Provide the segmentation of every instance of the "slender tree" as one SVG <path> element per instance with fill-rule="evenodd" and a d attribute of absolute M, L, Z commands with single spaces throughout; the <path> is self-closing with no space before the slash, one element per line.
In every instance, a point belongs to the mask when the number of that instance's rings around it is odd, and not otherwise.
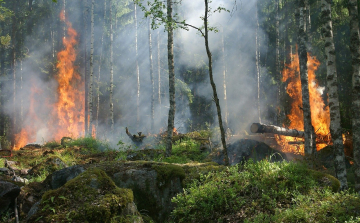
<path fill-rule="evenodd" d="M 168 117 L 167 137 L 166 142 L 166 156 L 170 156 L 172 152 L 172 139 L 174 126 L 175 112 L 176 108 L 175 99 L 175 75 L 174 62 L 173 29 L 173 19 L 172 10 L 173 8 L 172 4 L 173 4 L 171 0 L 167 0 L 167 20 L 168 42 L 168 58 L 169 80 L 169 97 L 170 107 Z"/>
<path fill-rule="evenodd" d="M 112 11 L 112 0 L 110 0 L 109 4 L 110 12 L 109 10 L 110 22 L 110 119 L 111 133 L 114 134 L 114 117 L 113 100 L 113 89 L 114 85 L 113 80 L 113 26 L 112 22 L 113 18 Z"/>
<path fill-rule="evenodd" d="M 341 184 L 341 190 L 347 189 L 347 180 L 346 175 L 347 175 L 345 163 L 345 158 L 344 149 L 341 131 L 340 108 L 339 104 L 338 91 L 335 48 L 333 38 L 332 24 L 331 13 L 331 0 L 322 0 L 321 11 L 321 18 L 323 25 L 322 30 L 322 34 L 324 38 L 325 44 L 325 50 L 327 73 L 327 88 L 329 101 L 330 115 L 330 127 L 332 142 L 333 140 L 335 169 L 336 175 L 339 180 Z"/>
<path fill-rule="evenodd" d="M 298 18 L 298 41 L 299 49 L 298 49 L 300 68 L 300 73 L 302 93 L 302 100 L 303 108 L 302 106 L 304 121 L 305 143 L 305 151 L 304 151 L 306 155 L 311 155 L 315 152 L 316 146 L 313 142 L 314 142 L 314 132 L 311 121 L 311 116 L 309 96 L 308 76 L 307 59 L 307 36 L 306 32 L 304 16 L 305 8 L 305 0 L 298 0 L 298 12 L 296 13 Z"/>
<path fill-rule="evenodd" d="M 106 20 L 107 2 L 107 0 L 104 0 L 104 9 L 103 24 L 102 28 L 103 28 L 102 32 L 101 41 L 101 46 L 99 62 L 98 70 L 97 87 L 97 103 L 96 110 L 97 108 L 96 115 L 96 131 L 98 128 L 99 121 L 100 103 L 100 82 L 102 65 L 104 46 L 104 40 Z"/>
<path fill-rule="evenodd" d="M 94 63 L 94 7 L 95 3 L 94 0 L 92 0 L 91 5 L 91 29 L 90 52 L 90 73 L 89 86 L 88 99 L 89 119 L 89 130 L 88 135 L 91 136 L 92 136 L 93 126 L 93 83 Z"/>
<path fill-rule="evenodd" d="M 280 0 L 276 0 L 275 6 L 276 14 L 276 26 L 275 24 L 276 30 L 276 46 L 275 53 L 276 51 L 275 60 L 275 68 L 276 76 L 279 81 L 277 87 L 278 87 L 277 92 L 277 99 L 276 97 L 277 102 L 277 104 L 276 102 L 278 108 L 277 111 L 277 121 L 276 119 L 277 125 L 280 125 L 281 124 L 280 112 L 281 114 L 280 108 L 281 88 L 281 83 L 280 60 L 280 27 L 279 8 L 280 8 L 279 4 Z"/>
<path fill-rule="evenodd" d="M 360 111 L 360 49 L 360 45 L 359 22 L 359 17 L 357 4 L 357 0 L 348 0 L 348 8 L 350 20 L 350 48 L 352 59 L 352 105 L 351 109 L 352 119 L 353 150 L 354 160 L 355 185 L 355 189 L 360 195 Z"/>
<path fill-rule="evenodd" d="M 208 20 L 209 14 L 208 16 L 209 11 L 208 0 L 204 0 L 205 2 L 205 10 L 204 23 L 205 31 L 204 35 L 205 41 L 206 50 L 208 58 L 209 68 L 209 73 L 210 81 L 213 91 L 213 98 L 215 102 L 217 110 L 217 113 L 220 130 L 223 149 L 225 162 L 225 165 L 229 165 L 229 160 L 227 152 L 225 136 L 225 133 L 222 121 L 221 109 L 219 101 L 217 94 L 216 86 L 213 78 L 212 67 L 212 57 L 211 52 L 209 47 L 209 43 L 208 38 L 209 40 Z"/>
<path fill-rule="evenodd" d="M 155 87 L 153 70 L 153 66 L 152 51 L 151 25 L 150 17 L 148 20 L 148 30 L 149 48 L 149 56 L 150 74 L 150 80 L 152 88 L 151 99 L 151 132 L 155 131 L 154 130 L 154 110 L 155 92 Z"/>
<path fill-rule="evenodd" d="M 256 70 L 257 78 L 256 76 L 257 82 L 257 102 L 258 120 L 260 124 L 261 122 L 261 116 L 260 97 L 260 74 L 259 55 L 259 45 L 258 41 L 259 35 L 258 36 L 259 28 L 258 9 L 258 0 L 256 3 L 256 10 L 255 8 L 256 14 L 255 13 L 256 18 L 256 22 L 255 41 L 255 56 Z M 276 23 L 277 25 L 276 27 L 278 28 L 278 19 Z M 276 42 L 278 43 L 278 37 Z M 277 51 L 276 51 L 277 53 L 279 52 Z M 277 56 L 279 55 L 275 56 L 278 58 Z"/>
<path fill-rule="evenodd" d="M 162 113 L 161 100 L 161 75 L 160 58 L 160 32 L 158 28 L 157 35 L 157 63 L 158 81 L 158 98 L 159 110 L 159 114 L 160 118 L 162 117 Z"/>
<path fill-rule="evenodd" d="M 137 87 L 137 122 L 137 126 L 139 129 L 140 119 L 140 77 L 138 61 L 138 34 L 137 15 L 137 4 L 134 4 L 134 11 L 135 35 L 135 55 L 136 69 Z"/>
<path fill-rule="evenodd" d="M 227 95 L 227 70 L 225 56 L 225 50 L 224 33 L 224 29 L 222 28 L 221 36 L 222 48 L 222 66 L 223 72 L 223 88 L 224 100 L 224 104 L 225 108 L 224 115 L 225 128 L 228 128 L 228 112 Z"/>
<path fill-rule="evenodd" d="M 85 119 L 85 136 L 88 136 L 89 134 L 89 97 L 88 99 L 89 94 L 88 83 L 89 85 L 88 76 L 88 53 L 87 55 L 88 49 L 87 37 L 88 35 L 88 25 L 87 27 L 88 19 L 87 20 L 88 12 L 88 0 L 84 0 L 83 3 L 84 10 L 83 11 L 84 30 L 85 34 L 83 40 L 84 38 L 84 72 L 85 92 L 85 111 L 84 115 Z"/>

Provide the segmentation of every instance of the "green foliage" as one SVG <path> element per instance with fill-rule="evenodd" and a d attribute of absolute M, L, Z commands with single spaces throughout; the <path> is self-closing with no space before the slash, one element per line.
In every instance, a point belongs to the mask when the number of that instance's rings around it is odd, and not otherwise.
<path fill-rule="evenodd" d="M 48 148 L 53 149 L 60 147 L 61 147 L 61 144 L 58 142 L 54 140 L 52 141 L 46 142 L 44 145 L 44 147 Z"/>
<path fill-rule="evenodd" d="M 164 157 L 164 155 L 161 155 L 153 160 L 158 161 L 159 161 L 171 163 L 182 163 L 197 162 L 201 162 L 205 159 L 208 154 L 200 151 L 200 147 L 201 143 L 192 139 L 183 139 L 183 140 L 175 142 L 172 147 L 172 155 L 168 157 Z M 165 150 L 165 146 L 159 147 Z"/>
<path fill-rule="evenodd" d="M 1 45 L 5 46 L 3 47 L 8 47 L 10 45 L 11 41 L 11 36 L 10 38 L 9 34 L 8 34 L 4 36 L 0 36 L 0 41 Z"/>
<path fill-rule="evenodd" d="M 86 153 L 87 152 L 91 153 L 102 152 L 108 150 L 112 149 L 111 148 L 109 143 L 105 141 L 101 141 L 91 137 L 82 137 L 84 138 L 79 138 L 68 143 L 70 144 L 66 145 L 69 147 L 77 146 L 80 147 L 85 148 L 84 152 Z"/>
<path fill-rule="evenodd" d="M 183 95 L 186 95 L 189 102 L 190 103 L 194 102 L 193 101 L 193 95 L 190 88 L 189 88 L 188 84 L 187 84 L 179 79 L 176 78 L 175 81 L 175 86 L 176 92 L 178 92 L 177 96 L 180 97 Z"/>
<path fill-rule="evenodd" d="M 319 222 L 323 215 L 328 212 L 332 213 L 332 219 L 337 219 L 342 222 L 358 215 L 357 208 L 350 207 L 359 207 L 360 201 L 356 195 L 347 192 L 341 193 L 335 193 L 333 186 L 339 182 L 331 176 L 307 169 L 305 165 L 289 162 L 283 162 L 271 163 L 265 160 L 255 163 L 251 160 L 241 165 L 230 167 L 225 171 L 213 173 L 205 175 L 200 175 L 200 181 L 194 181 L 190 187 L 184 190 L 184 194 L 179 194 L 171 200 L 177 205 L 172 214 L 174 222 L 202 222 L 206 221 L 217 222 L 222 222 L 226 219 L 228 221 L 265 222 Z M 347 212 L 343 209 L 345 199 L 347 202 L 348 206 Z M 312 214 L 314 221 L 305 214 Z M 304 213 L 301 218 L 296 218 L 300 213 Z M 323 207 L 318 210 L 316 210 L 320 203 Z M 327 200 L 329 205 L 320 202 Z M 302 210 L 308 206 L 307 211 Z M 312 202 L 312 206 L 308 205 Z M 284 219 L 292 219 L 288 221 Z"/>

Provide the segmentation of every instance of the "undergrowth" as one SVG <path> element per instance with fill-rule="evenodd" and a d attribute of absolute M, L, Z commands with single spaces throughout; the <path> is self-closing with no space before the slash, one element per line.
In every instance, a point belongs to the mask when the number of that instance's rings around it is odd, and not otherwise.
<path fill-rule="evenodd" d="M 251 160 L 243 164 L 230 167 L 226 171 L 202 175 L 199 181 L 194 181 L 190 187 L 172 199 L 176 206 L 172 214 L 173 222 L 289 222 L 335 222 L 345 222 L 360 216 L 360 200 L 357 195 L 347 192 L 338 193 L 333 191 L 339 188 L 337 180 L 329 175 L 323 174 L 319 176 L 318 172 L 310 170 L 304 165 L 291 162 L 281 162 L 271 163 L 266 160 L 255 163 Z"/>

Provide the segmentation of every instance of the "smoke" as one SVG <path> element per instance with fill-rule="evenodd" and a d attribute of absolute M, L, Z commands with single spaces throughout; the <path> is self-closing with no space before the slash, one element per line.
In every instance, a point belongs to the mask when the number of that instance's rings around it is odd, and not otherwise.
<path fill-rule="evenodd" d="M 108 140 L 114 145 L 120 140 L 130 142 L 125 133 L 125 127 L 129 128 L 130 132 L 156 133 L 166 130 L 169 105 L 168 95 L 167 56 L 167 34 L 162 26 L 157 30 L 151 30 L 152 42 L 153 75 L 155 86 L 154 119 L 154 129 L 150 129 L 151 123 L 151 111 L 152 89 L 150 77 L 148 22 L 141 10 L 137 8 L 138 29 L 137 34 L 138 55 L 135 54 L 135 42 L 134 7 L 132 1 L 112 1 L 114 40 L 113 44 L 114 60 L 114 105 L 115 133 L 111 135 L 110 122 L 109 90 L 110 72 L 110 39 L 109 18 L 103 20 L 104 6 L 102 0 L 95 3 L 94 82 L 93 86 L 94 123 L 98 116 L 97 137 Z M 222 57 L 225 57 L 227 101 L 228 127 L 235 132 L 246 130 L 251 123 L 257 120 L 256 99 L 257 93 L 255 61 L 255 33 L 256 29 L 255 6 L 256 0 L 242 2 L 237 6 L 237 10 L 232 12 L 213 13 L 209 19 L 209 25 L 218 28 L 219 32 L 210 34 L 210 48 L 213 58 L 213 72 L 222 108 L 223 118 L 226 112 L 224 97 L 223 73 L 224 65 Z M 49 9 L 48 19 L 41 19 L 34 26 L 32 34 L 25 39 L 24 46 L 28 51 L 22 61 L 22 72 L 18 61 L 16 74 L 17 78 L 16 99 L 15 106 L 12 100 L 13 87 L 8 83 L 3 90 L 9 99 L 2 108 L 12 119 L 16 119 L 16 132 L 25 127 L 33 130 L 31 140 L 26 143 L 50 141 L 52 138 L 49 117 L 52 111 L 51 105 L 56 103 L 56 95 L 57 84 L 54 78 L 57 74 L 56 65 L 56 55 L 63 47 L 61 41 L 64 25 L 59 19 L 58 15 L 62 6 L 62 0 L 58 4 L 37 5 Z M 177 111 L 174 125 L 181 132 L 191 131 L 190 124 L 203 114 L 209 113 L 211 117 L 206 117 L 200 122 L 207 122 L 217 127 L 217 115 L 214 102 L 210 102 L 214 95 L 207 76 L 207 58 L 204 39 L 195 29 L 188 30 L 176 29 L 174 39 L 176 78 L 178 78 L 176 103 Z M 85 11 L 81 1 L 66 1 L 66 16 L 78 33 L 77 57 L 75 68 L 84 78 L 85 71 L 89 74 L 90 49 L 86 52 L 87 57 L 85 62 L 85 40 L 90 48 L 90 4 Z M 204 15 L 204 5 L 202 1 L 183 0 L 175 9 L 186 22 L 197 27 L 202 27 L 203 23 L 200 17 Z M 140 77 L 139 122 L 137 115 L 137 88 L 136 61 L 138 61 Z M 235 3 L 226 1 L 214 1 L 211 5 L 212 9 L 221 6 L 231 10 Z M 161 105 L 158 101 L 158 60 L 160 60 L 160 79 Z M 210 104 L 210 107 L 201 107 L 199 101 L 191 103 L 190 90 L 194 99 Z M 265 46 L 266 38 L 260 38 L 260 46 Z M 83 13 L 87 13 L 88 22 L 84 22 Z M 99 92 L 99 114 L 96 109 Z M 266 36 L 260 28 L 258 36 Z M 20 76 L 22 76 L 22 87 L 20 87 Z M 160 49 L 158 58 L 158 40 Z M 262 53 L 267 49 L 261 47 Z M 107 7 L 107 18 L 110 13 Z M 267 71 L 262 68 L 263 74 Z M 192 76 L 194 81 L 189 81 Z"/>

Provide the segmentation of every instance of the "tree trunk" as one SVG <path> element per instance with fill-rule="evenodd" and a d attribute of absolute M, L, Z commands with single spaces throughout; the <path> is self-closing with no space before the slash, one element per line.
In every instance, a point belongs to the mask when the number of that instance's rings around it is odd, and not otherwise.
<path fill-rule="evenodd" d="M 168 116 L 168 126 L 167 130 L 166 149 L 166 155 L 167 157 L 171 155 L 172 151 L 172 138 L 174 126 L 174 122 L 176 106 L 175 101 L 175 80 L 174 59 L 173 39 L 172 8 L 172 4 L 171 0 L 167 0 L 167 20 L 170 24 L 168 27 L 168 58 L 169 80 L 169 98 L 170 106 Z"/>
<path fill-rule="evenodd" d="M 212 69 L 212 57 L 208 41 L 208 9 L 209 11 L 208 4 L 208 0 L 205 0 L 205 10 L 204 23 L 205 31 L 204 35 L 205 41 L 205 45 L 209 63 L 209 72 L 210 82 L 212 87 L 213 93 L 213 97 L 216 105 L 217 111 L 218 120 L 220 129 L 222 145 L 223 147 L 225 161 L 225 165 L 229 165 L 229 160 L 226 146 L 225 133 L 223 125 L 222 120 L 221 110 L 219 100 L 217 94 L 216 86 L 213 78 Z"/>
<path fill-rule="evenodd" d="M 151 126 L 150 128 L 151 132 L 154 132 L 154 110 L 155 92 L 155 88 L 153 70 L 152 50 L 152 46 L 151 31 L 151 22 L 149 17 L 148 22 L 148 28 L 149 46 L 149 56 L 150 74 L 150 79 L 152 88 L 151 99 Z"/>
<path fill-rule="evenodd" d="M 261 117 L 260 92 L 260 76 L 259 57 L 259 47 L 258 40 L 259 34 L 258 36 L 259 29 L 258 10 L 258 0 L 256 3 L 256 23 L 255 42 L 255 60 L 256 64 L 257 82 L 257 109 L 258 115 L 257 113 L 258 119 L 258 120 L 261 124 Z"/>
<path fill-rule="evenodd" d="M 327 87 L 329 103 L 330 113 L 330 129 L 332 141 L 333 141 L 334 155 L 335 158 L 334 163 L 336 175 L 339 180 L 341 184 L 341 190 L 345 190 L 348 188 L 346 175 L 347 175 L 345 163 L 345 158 L 343 142 L 341 130 L 340 109 L 339 105 L 338 90 L 337 74 L 336 67 L 336 61 L 335 48 L 333 38 L 332 24 L 331 13 L 331 4 L 329 0 L 322 0 L 321 13 L 321 18 L 323 25 L 322 30 L 322 34 L 325 39 L 325 50 L 327 70 Z"/>
<path fill-rule="evenodd" d="M 224 28 L 222 28 L 222 37 L 221 35 L 222 41 L 222 56 L 223 74 L 223 86 L 224 96 L 225 116 L 224 114 L 225 127 L 227 130 L 228 126 L 228 112 L 227 95 L 227 69 L 225 57 L 225 51 L 224 34 Z"/>
<path fill-rule="evenodd" d="M 89 102 L 88 93 L 88 75 L 87 56 L 88 58 L 87 51 L 87 40 L 88 32 L 87 23 L 87 19 L 88 9 L 87 0 L 83 0 L 83 4 L 84 9 L 83 14 L 84 26 L 85 34 L 83 38 L 84 40 L 84 72 L 85 92 L 85 108 L 84 112 L 85 124 L 85 136 L 88 136 L 89 134 L 89 119 L 88 115 L 89 115 L 88 111 L 89 107 L 88 100 Z"/>
<path fill-rule="evenodd" d="M 298 41 L 299 49 L 298 49 L 300 68 L 300 73 L 302 92 L 303 109 L 305 137 L 305 150 L 304 148 L 305 155 L 313 155 L 315 151 L 316 145 L 314 145 L 313 133 L 313 129 L 311 121 L 311 115 L 309 97 L 308 77 L 307 58 L 307 50 L 306 46 L 307 42 L 307 36 L 305 28 L 304 14 L 305 10 L 305 0 L 299 0 L 299 6 L 298 4 L 299 9 L 297 14 L 298 20 Z"/>
<path fill-rule="evenodd" d="M 11 37 L 12 43 L 11 64 L 13 79 L 13 112 L 12 117 L 13 115 L 13 121 L 12 132 L 14 135 L 17 131 L 16 127 L 17 123 L 16 116 L 17 112 L 16 107 L 16 42 L 15 44 L 16 38 L 16 26 L 17 22 L 16 15 L 16 7 L 17 9 L 15 2 L 13 4 L 13 12 L 14 14 L 12 22 L 12 28 Z"/>
<path fill-rule="evenodd" d="M 162 114 L 161 99 L 161 75 L 160 58 L 160 32 L 158 28 L 157 35 L 157 62 L 158 80 L 158 95 L 159 113 L 160 119 L 162 118 Z"/>
<path fill-rule="evenodd" d="M 101 39 L 101 50 L 100 55 L 98 72 L 97 87 L 97 100 L 96 123 L 96 131 L 98 128 L 99 121 L 100 103 L 100 82 L 102 63 L 103 57 L 104 43 L 105 25 L 106 25 L 105 20 L 106 22 L 106 13 L 107 9 L 106 5 L 107 0 L 104 0 L 104 12 L 103 23 L 103 27 Z"/>
<path fill-rule="evenodd" d="M 113 100 L 113 85 L 114 87 L 113 80 L 113 35 L 112 14 L 112 0 L 110 0 L 109 6 L 110 8 L 110 30 L 110 117 L 111 129 L 111 133 L 114 134 L 114 125 Z"/>
<path fill-rule="evenodd" d="M 352 58 L 352 105 L 351 109 L 352 119 L 353 150 L 354 159 L 355 187 L 355 191 L 360 194 L 360 111 L 360 50 L 359 22 L 357 3 L 357 0 L 349 0 L 348 4 L 348 8 L 350 20 L 350 47 Z"/>
<path fill-rule="evenodd" d="M 135 3 L 134 5 L 134 9 L 135 35 L 135 42 L 136 64 L 136 68 L 137 86 L 137 123 L 137 128 L 139 128 L 140 120 L 140 78 L 138 60 L 138 34 L 137 17 L 137 7 Z"/>
<path fill-rule="evenodd" d="M 250 128 L 251 132 L 254 133 L 269 133 L 281 135 L 286 136 L 296 137 L 300 138 L 304 138 L 305 136 L 305 135 L 304 131 L 300 131 L 295 129 L 290 129 L 278 126 L 272 125 L 267 125 L 259 123 L 253 123 Z"/>
<path fill-rule="evenodd" d="M 312 50 L 312 46 L 311 41 L 312 43 L 311 26 L 311 8 L 309 2 L 309 0 L 305 0 L 305 4 L 306 12 L 304 16 L 305 16 L 306 24 L 306 30 L 308 38 L 309 47 L 308 51 L 311 52 Z"/>
<path fill-rule="evenodd" d="M 277 87 L 278 87 L 277 92 L 276 104 L 277 108 L 277 117 L 276 119 L 277 125 L 280 125 L 281 120 L 280 115 L 281 111 L 280 107 L 281 101 L 280 103 L 281 93 L 281 80 L 282 76 L 280 70 L 280 37 L 279 18 L 279 0 L 276 0 L 276 44 L 276 48 L 275 53 L 276 51 L 275 66 L 275 71 L 278 82 Z"/>
<path fill-rule="evenodd" d="M 88 99 L 89 119 L 89 130 L 88 135 L 91 136 L 92 136 L 93 129 L 93 74 L 94 69 L 93 65 L 94 61 L 94 18 L 94 4 L 95 4 L 94 0 L 92 0 L 91 5 L 91 33 L 90 52 L 90 70 L 89 89 Z"/>

